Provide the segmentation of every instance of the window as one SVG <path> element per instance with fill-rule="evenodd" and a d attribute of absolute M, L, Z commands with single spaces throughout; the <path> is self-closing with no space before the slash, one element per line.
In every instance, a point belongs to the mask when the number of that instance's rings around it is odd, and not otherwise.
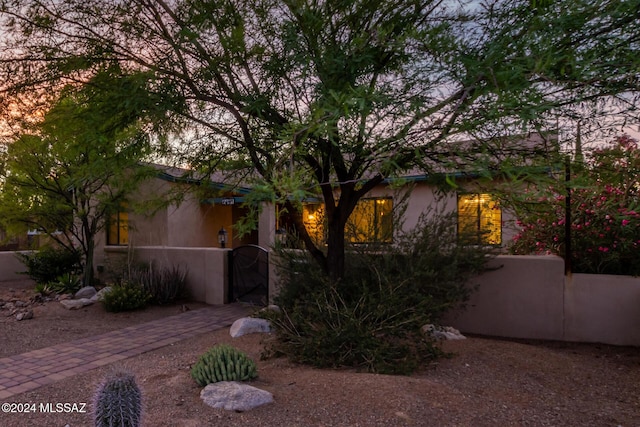
<path fill-rule="evenodd" d="M 345 231 L 347 240 L 353 243 L 391 243 L 393 239 L 393 198 L 369 198 L 360 200 L 348 220 Z M 320 203 L 308 203 L 303 205 L 303 222 L 311 238 L 317 243 L 326 242 L 325 231 L 325 221 L 324 206 Z"/>
<path fill-rule="evenodd" d="M 458 235 L 474 244 L 482 244 L 497 245 L 501 244 L 501 210 L 497 201 L 490 194 L 466 194 L 458 196 Z"/>
<path fill-rule="evenodd" d="M 390 198 L 373 198 L 360 200 L 349 219 L 346 230 L 348 240 L 353 243 L 391 243 L 393 238 L 393 217 L 392 213 L 393 205 L 393 200 Z"/>
<path fill-rule="evenodd" d="M 129 242 L 128 231 L 129 233 L 128 212 L 124 211 L 125 207 L 124 205 L 121 210 L 111 216 L 108 222 L 107 245 L 127 245 Z"/>

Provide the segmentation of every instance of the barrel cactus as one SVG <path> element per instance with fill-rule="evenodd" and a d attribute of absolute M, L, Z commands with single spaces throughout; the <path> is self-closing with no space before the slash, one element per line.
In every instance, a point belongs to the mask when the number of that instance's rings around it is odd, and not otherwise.
<path fill-rule="evenodd" d="M 203 387 L 209 384 L 221 381 L 246 381 L 257 377 L 257 370 L 255 362 L 239 350 L 228 345 L 221 344 L 213 347 L 199 358 L 195 365 L 191 368 L 191 375 L 198 385 Z"/>
<path fill-rule="evenodd" d="M 142 407 L 142 397 L 140 389 L 137 384 L 134 375 L 127 371 L 119 370 L 109 374 L 98 388 L 94 400 L 94 415 L 95 427 L 137 427 L 141 425 Z"/>

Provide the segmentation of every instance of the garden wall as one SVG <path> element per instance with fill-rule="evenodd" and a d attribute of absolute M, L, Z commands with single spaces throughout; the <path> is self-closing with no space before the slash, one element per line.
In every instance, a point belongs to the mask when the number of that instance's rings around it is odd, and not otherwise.
<path fill-rule="evenodd" d="M 127 248 L 115 247 L 105 247 L 105 269 L 117 268 L 113 266 L 127 264 L 129 257 L 134 262 L 153 262 L 155 266 L 164 267 L 181 266 L 188 270 L 186 282 L 187 288 L 192 298 L 197 301 L 213 305 L 224 304 L 228 302 L 228 249 L 210 248 L 145 247 L 136 247 L 131 254 Z"/>
<path fill-rule="evenodd" d="M 28 276 L 18 273 L 26 271 L 26 267 L 17 257 L 15 252 L 0 252 L 0 281 L 28 280 Z"/>
<path fill-rule="evenodd" d="M 450 314 L 443 322 L 468 333 L 503 337 L 601 343 L 640 346 L 640 278 L 624 276 L 575 274 L 565 277 L 563 259 L 553 256 L 516 256 L 502 255 L 490 261 L 491 270 L 478 277 L 469 284 L 477 286 L 465 310 Z M 153 262 L 160 266 L 180 265 L 188 268 L 187 287 L 195 300 L 212 304 L 228 303 L 228 249 L 206 248 L 139 247 L 130 252 L 128 248 L 106 247 L 105 252 L 105 263 L 101 265 L 99 276 L 131 262 Z M 0 252 L 0 282 L 24 279 L 18 272 L 25 269 L 13 252 Z M 270 296 L 277 292 L 277 277 L 272 268 Z"/>
<path fill-rule="evenodd" d="M 490 267 L 495 268 L 478 277 L 472 284 L 479 286 L 467 306 L 466 310 L 451 314 L 443 323 L 450 324 L 464 332 L 494 336 L 530 339 L 542 339 L 584 342 L 596 342 L 619 345 L 640 345 L 640 278 L 622 276 L 575 274 L 565 277 L 563 259 L 553 256 L 505 256 L 492 260 Z"/>

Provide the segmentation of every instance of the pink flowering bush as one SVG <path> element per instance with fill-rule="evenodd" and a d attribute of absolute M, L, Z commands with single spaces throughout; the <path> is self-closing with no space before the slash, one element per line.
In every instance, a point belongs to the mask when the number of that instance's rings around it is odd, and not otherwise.
<path fill-rule="evenodd" d="M 572 265 L 574 272 L 610 274 L 640 275 L 640 189 L 638 180 L 640 176 L 640 151 L 637 141 L 625 135 L 620 137 L 605 147 L 594 150 L 584 164 L 573 164 L 572 169 L 576 172 L 571 176 L 570 188 Z M 515 236 L 511 251 L 516 254 L 556 254 L 565 257 L 565 212 L 567 189 L 564 182 L 558 182 L 539 192 L 530 190 L 519 204 L 518 209 L 520 232 Z"/>

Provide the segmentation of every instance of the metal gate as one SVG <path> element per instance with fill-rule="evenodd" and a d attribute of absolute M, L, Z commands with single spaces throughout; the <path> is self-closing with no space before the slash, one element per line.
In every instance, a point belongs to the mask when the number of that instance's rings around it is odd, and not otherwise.
<path fill-rule="evenodd" d="M 268 251 L 260 246 L 254 245 L 247 245 L 234 248 L 229 255 L 230 272 L 229 281 L 229 298 L 230 302 L 243 302 L 266 306 L 268 302 L 269 268 L 268 261 Z"/>

